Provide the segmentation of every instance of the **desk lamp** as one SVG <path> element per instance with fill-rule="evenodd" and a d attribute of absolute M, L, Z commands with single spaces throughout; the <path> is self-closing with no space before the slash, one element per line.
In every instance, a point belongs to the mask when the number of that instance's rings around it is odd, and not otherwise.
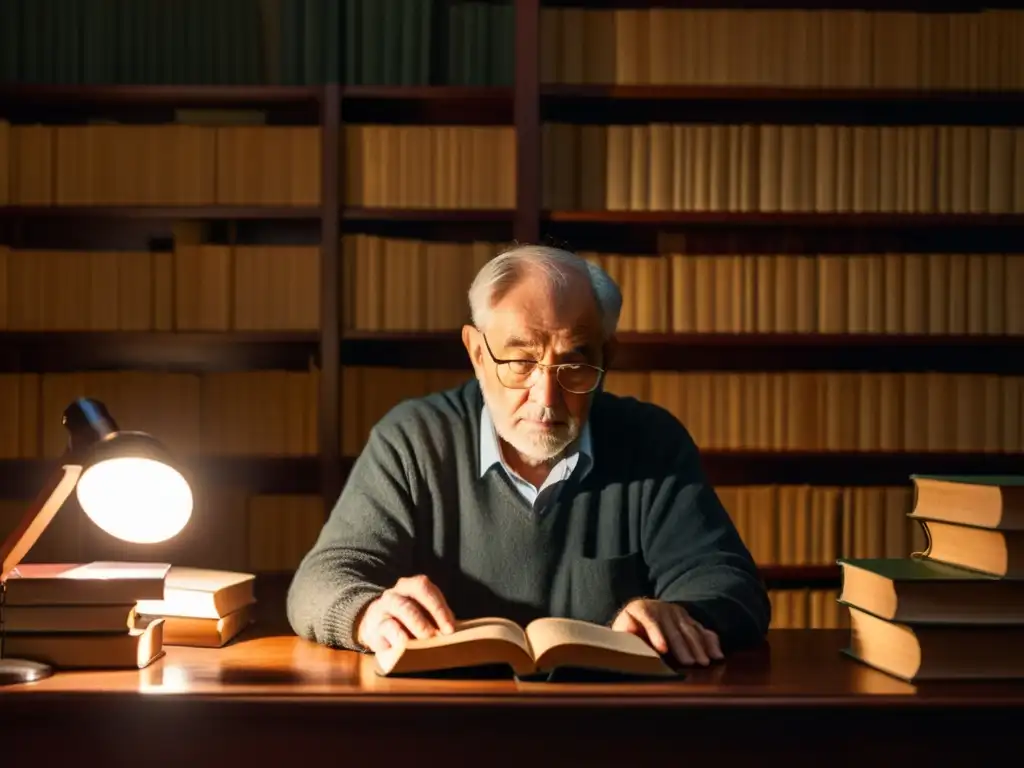
<path fill-rule="evenodd" d="M 59 468 L 52 474 L 15 529 L 0 546 L 0 581 L 6 578 L 36 542 L 74 489 L 81 508 L 94 523 L 112 536 L 131 543 L 157 543 L 173 537 L 186 525 L 192 513 L 193 499 L 189 484 L 173 464 L 166 448 L 146 433 L 120 430 L 102 402 L 80 397 L 64 411 L 62 422 L 69 434 L 69 442 Z M 3 633 L 0 625 L 0 685 L 29 682 L 47 677 L 53 673 L 48 665 L 28 660 L 2 658 Z"/>

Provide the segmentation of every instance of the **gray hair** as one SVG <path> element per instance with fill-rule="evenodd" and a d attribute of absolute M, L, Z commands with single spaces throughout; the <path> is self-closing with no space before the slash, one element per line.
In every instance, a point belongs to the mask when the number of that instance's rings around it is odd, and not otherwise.
<path fill-rule="evenodd" d="M 622 308 L 622 295 L 615 281 L 599 266 L 568 251 L 548 246 L 522 245 L 503 252 L 486 263 L 477 274 L 469 289 L 468 297 L 472 321 L 479 329 L 486 324 L 491 309 L 530 269 L 538 269 L 546 278 L 557 293 L 569 288 L 571 273 L 587 278 L 592 289 L 600 313 L 604 338 L 609 338 L 615 333 Z"/>

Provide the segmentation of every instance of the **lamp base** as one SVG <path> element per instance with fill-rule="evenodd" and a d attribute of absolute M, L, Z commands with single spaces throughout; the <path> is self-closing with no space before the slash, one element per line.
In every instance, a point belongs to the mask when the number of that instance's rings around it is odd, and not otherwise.
<path fill-rule="evenodd" d="M 33 682 L 50 677 L 53 673 L 53 667 L 42 663 L 24 659 L 0 658 L 0 686 Z"/>

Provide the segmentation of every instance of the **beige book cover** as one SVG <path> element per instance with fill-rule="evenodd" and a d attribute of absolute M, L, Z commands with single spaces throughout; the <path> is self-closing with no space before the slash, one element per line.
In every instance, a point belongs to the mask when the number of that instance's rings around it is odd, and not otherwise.
<path fill-rule="evenodd" d="M 96 561 L 86 564 L 20 564 L 7 575 L 4 584 L 4 605 L 64 605 L 133 603 L 142 599 L 162 599 L 164 595 L 164 582 L 171 565 L 162 563 Z"/>
<path fill-rule="evenodd" d="M 139 600 L 137 606 L 138 613 L 153 616 L 176 616 L 201 619 L 219 619 L 255 601 L 254 585 L 255 581 L 254 574 L 230 571 L 174 566 L 168 572 L 162 599 Z"/>
<path fill-rule="evenodd" d="M 128 633 L 38 634 L 13 634 L 5 636 L 3 652 L 6 657 L 31 660 L 63 669 L 87 669 L 144 668 L 163 655 L 163 619 L 151 623 L 144 629 L 133 629 Z"/>

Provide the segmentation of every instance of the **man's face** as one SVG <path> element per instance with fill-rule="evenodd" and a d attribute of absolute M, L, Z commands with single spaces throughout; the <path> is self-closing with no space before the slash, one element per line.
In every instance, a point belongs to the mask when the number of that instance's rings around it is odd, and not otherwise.
<path fill-rule="evenodd" d="M 588 415 L 592 393 L 578 394 L 567 391 L 557 382 L 555 370 L 536 368 L 526 389 L 508 388 L 499 378 L 497 367 L 486 347 L 500 360 L 529 360 L 551 365 L 559 363 L 578 363 L 601 364 L 601 327 L 597 305 L 588 284 L 582 280 L 558 302 L 554 293 L 539 276 L 529 275 L 493 306 L 488 325 L 478 331 L 468 331 L 474 338 L 467 344 L 482 391 L 499 436 L 515 449 L 526 463 L 538 465 L 556 458 L 579 434 Z"/>

